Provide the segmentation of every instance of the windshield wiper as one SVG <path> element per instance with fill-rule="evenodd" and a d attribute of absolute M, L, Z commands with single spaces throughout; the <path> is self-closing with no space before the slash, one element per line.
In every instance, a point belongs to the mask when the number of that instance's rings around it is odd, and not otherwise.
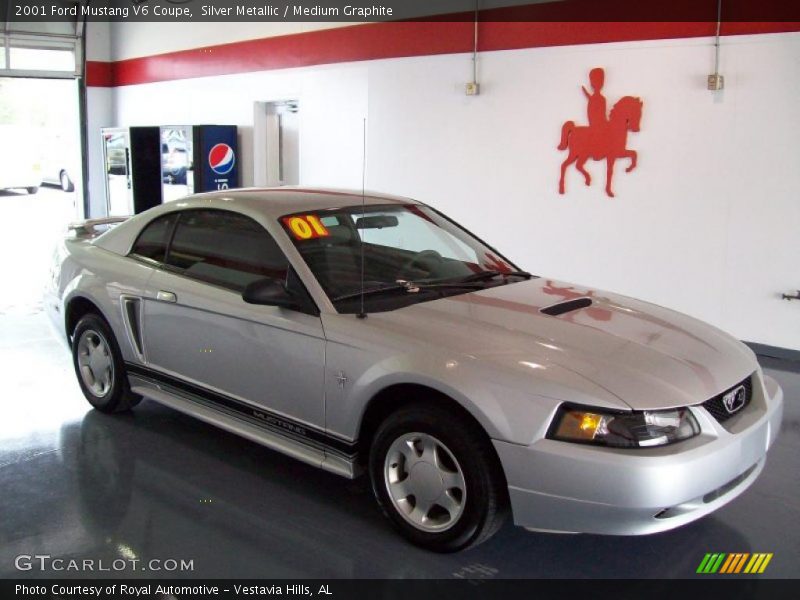
<path fill-rule="evenodd" d="M 406 290 L 407 292 L 407 286 L 404 284 L 396 284 L 394 285 L 390 285 L 373 288 L 370 288 L 354 292 L 345 294 L 332 298 L 334 302 L 338 301 L 362 296 L 362 295 L 366 296 L 393 291 Z"/>
<path fill-rule="evenodd" d="M 531 273 L 524 271 L 511 271 L 503 272 L 495 270 L 489 270 L 476 273 L 457 280 L 425 282 L 415 282 L 400 280 L 395 284 L 366 289 L 345 294 L 332 298 L 333 302 L 364 296 L 404 290 L 409 293 L 416 293 L 433 289 L 452 288 L 461 288 L 484 289 L 479 285 L 481 281 L 499 276 L 508 277 L 523 277 L 527 279 L 534 277 Z"/>
<path fill-rule="evenodd" d="M 445 282 L 421 283 L 399 280 L 397 284 L 365 289 L 366 290 L 348 293 L 332 298 L 332 301 L 336 302 L 342 300 L 366 296 L 396 291 L 405 291 L 409 293 L 417 293 L 423 291 L 447 288 L 463 288 L 482 289 L 482 286 L 474 285 L 478 282 L 461 281 Z"/>
<path fill-rule="evenodd" d="M 524 271 L 506 271 L 504 272 L 496 270 L 486 270 L 470 275 L 458 280 L 457 283 L 462 283 L 477 282 L 493 278 L 499 276 L 507 277 L 512 276 L 524 277 L 524 278 L 529 279 L 533 277 L 531 273 Z"/>

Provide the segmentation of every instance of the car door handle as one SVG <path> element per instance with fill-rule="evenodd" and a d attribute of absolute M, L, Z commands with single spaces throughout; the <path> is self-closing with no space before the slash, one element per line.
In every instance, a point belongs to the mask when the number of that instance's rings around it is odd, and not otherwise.
<path fill-rule="evenodd" d="M 158 291 L 156 298 L 159 301 L 173 303 L 177 302 L 177 296 L 172 292 L 166 291 L 160 290 L 162 291 Z"/>
<path fill-rule="evenodd" d="M 797 292 L 793 294 L 791 293 L 783 293 L 782 295 L 782 299 L 787 300 L 800 300 L 800 290 L 797 290 Z"/>

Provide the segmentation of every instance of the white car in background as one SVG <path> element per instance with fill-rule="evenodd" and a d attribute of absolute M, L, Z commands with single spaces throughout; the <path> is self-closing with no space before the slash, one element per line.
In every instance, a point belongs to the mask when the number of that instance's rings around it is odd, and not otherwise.
<path fill-rule="evenodd" d="M 57 185 L 65 192 L 72 192 L 76 189 L 74 182 L 81 172 L 81 167 L 76 155 L 80 144 L 73 137 L 60 134 L 55 134 L 47 138 L 42 147 L 42 183 Z"/>
<path fill-rule="evenodd" d="M 0 146 L 0 190 L 17 189 L 24 189 L 30 194 L 36 194 L 42 181 L 42 174 L 38 143 L 30 128 L 16 125 L 0 125 L 0 138 L 3 142 Z"/>
<path fill-rule="evenodd" d="M 45 163 L 42 179 L 42 183 L 58 185 L 63 192 L 73 192 L 75 188 L 73 177 L 70 173 L 74 173 L 74 170 L 69 170 L 64 166 L 57 162 Z"/>

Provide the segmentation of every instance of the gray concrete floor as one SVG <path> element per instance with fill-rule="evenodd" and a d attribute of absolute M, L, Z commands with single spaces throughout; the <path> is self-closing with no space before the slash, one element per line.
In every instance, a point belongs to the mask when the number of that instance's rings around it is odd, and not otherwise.
<path fill-rule="evenodd" d="M 435 555 L 408 545 L 393 532 L 376 507 L 365 481 L 348 481 L 310 467 L 145 400 L 132 414 L 109 416 L 90 410 L 76 382 L 68 352 L 53 336 L 33 292 L 16 295 L 13 286 L 4 285 L 0 305 L 0 385 L 3 407 L 0 435 L 0 577 L 88 576 L 92 573 L 70 571 L 20 572 L 14 567 L 15 556 L 45 554 L 54 558 L 103 560 L 106 567 L 118 558 L 193 560 L 193 572 L 101 572 L 98 576 L 298 578 L 374 578 L 692 577 L 705 552 L 774 552 L 774 557 L 763 577 L 797 577 L 800 546 L 800 372 L 791 364 L 765 359 L 764 366 L 785 388 L 786 408 L 781 434 L 758 481 L 744 495 L 707 518 L 671 532 L 638 538 L 533 534 L 508 524 L 495 538 L 473 550 L 453 555 Z M 41 210 L 43 220 L 57 202 L 70 202 L 56 190 L 45 190 L 41 199 L 0 194 L 0 212 Z M 36 270 L 47 253 L 36 250 L 23 268 L 5 264 L 24 259 L 25 249 L 4 255 L 2 269 Z M 27 276 L 34 287 L 40 278 Z M 59 204 L 62 217 L 70 211 Z M 60 229 L 52 222 L 44 230 Z"/>

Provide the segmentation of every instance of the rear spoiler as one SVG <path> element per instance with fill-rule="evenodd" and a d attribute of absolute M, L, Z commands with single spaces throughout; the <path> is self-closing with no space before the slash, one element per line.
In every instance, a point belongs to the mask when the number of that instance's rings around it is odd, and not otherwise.
<path fill-rule="evenodd" d="M 68 231 L 73 231 L 76 237 L 92 237 L 98 235 L 102 232 L 96 230 L 96 227 L 116 225 L 129 219 L 131 216 L 121 216 L 117 217 L 109 217 L 93 219 L 70 223 L 68 226 Z"/>

